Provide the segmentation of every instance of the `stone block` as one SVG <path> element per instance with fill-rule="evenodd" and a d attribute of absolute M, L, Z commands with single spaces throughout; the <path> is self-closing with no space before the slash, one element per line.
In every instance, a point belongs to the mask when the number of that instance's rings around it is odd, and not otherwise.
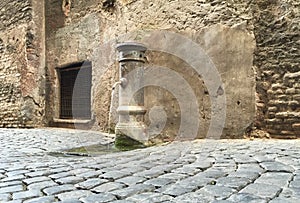
<path fill-rule="evenodd" d="M 296 130 L 300 130 L 300 123 L 294 123 L 292 126 L 292 128 Z"/>

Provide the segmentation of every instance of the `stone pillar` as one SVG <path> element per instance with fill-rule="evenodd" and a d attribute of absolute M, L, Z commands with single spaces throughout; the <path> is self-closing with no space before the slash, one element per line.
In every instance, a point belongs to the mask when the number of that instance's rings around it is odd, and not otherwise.
<path fill-rule="evenodd" d="M 144 116 L 146 112 L 144 105 L 144 88 L 139 89 L 139 87 L 143 87 L 144 75 L 144 71 L 145 55 L 146 47 L 141 44 L 130 42 L 126 42 L 117 45 L 117 49 L 119 53 L 119 74 L 121 83 L 119 91 L 119 106 L 117 111 L 119 115 L 119 120 L 116 126 L 115 130 L 117 138 L 130 138 L 143 144 L 147 143 L 147 134 L 146 127 L 144 123 Z M 137 88 L 139 91 L 135 92 Z"/>

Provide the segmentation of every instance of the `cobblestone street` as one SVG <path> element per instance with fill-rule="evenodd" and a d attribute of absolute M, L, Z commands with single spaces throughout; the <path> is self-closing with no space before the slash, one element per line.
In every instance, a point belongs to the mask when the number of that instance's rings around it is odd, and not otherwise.
<path fill-rule="evenodd" d="M 186 202 L 190 203 L 207 202 L 249 202 L 258 203 L 262 202 L 278 203 L 299 202 L 300 196 L 300 140 L 199 140 L 191 142 L 174 142 L 167 145 L 136 150 L 95 156 L 55 156 L 50 153 L 74 147 L 83 146 L 99 143 L 105 144 L 113 140 L 109 137 L 93 131 L 85 131 L 48 128 L 44 129 L 0 129 L 0 202 L 26 203 L 47 202 L 93 203 L 98 202 L 144 202 Z"/>

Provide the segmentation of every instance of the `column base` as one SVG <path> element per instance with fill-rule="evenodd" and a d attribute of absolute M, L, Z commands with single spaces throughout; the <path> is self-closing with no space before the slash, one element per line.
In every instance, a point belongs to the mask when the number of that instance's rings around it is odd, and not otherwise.
<path fill-rule="evenodd" d="M 131 122 L 129 123 L 117 123 L 115 130 L 116 137 L 117 136 L 126 136 L 132 139 L 145 145 L 148 143 L 148 136 L 147 129 L 145 125 L 138 122 Z"/>

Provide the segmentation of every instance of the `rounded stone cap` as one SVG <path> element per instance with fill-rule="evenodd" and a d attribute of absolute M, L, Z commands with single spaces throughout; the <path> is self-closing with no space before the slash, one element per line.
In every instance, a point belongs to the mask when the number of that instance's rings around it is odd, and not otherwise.
<path fill-rule="evenodd" d="M 130 51 L 136 51 L 145 52 L 147 50 L 146 46 L 140 43 L 132 42 L 125 42 L 123 43 L 117 44 L 116 48 L 119 52 Z"/>

